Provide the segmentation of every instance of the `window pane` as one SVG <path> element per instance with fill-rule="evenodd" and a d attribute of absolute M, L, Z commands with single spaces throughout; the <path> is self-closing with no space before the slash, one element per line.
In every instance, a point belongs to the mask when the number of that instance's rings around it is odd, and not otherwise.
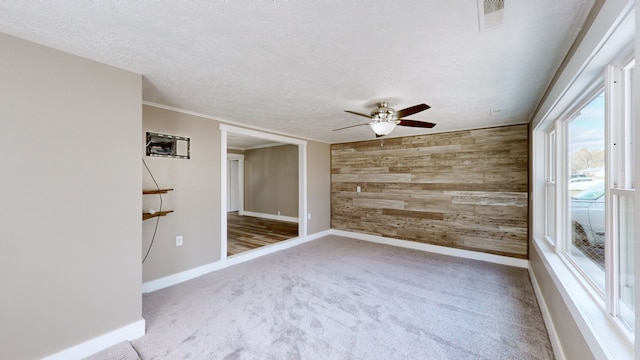
<path fill-rule="evenodd" d="M 556 219 L 556 198 L 555 194 L 556 190 L 555 185 L 556 179 L 555 175 L 556 161 L 556 138 L 555 129 L 546 134 L 545 150 L 546 156 L 545 163 L 546 167 L 545 176 L 545 196 L 546 200 L 545 219 L 545 234 L 547 239 L 555 245 L 556 233 L 555 235 Z"/>
<path fill-rule="evenodd" d="M 618 316 L 626 326 L 633 330 L 635 321 L 634 312 L 635 301 L 634 290 L 635 286 L 634 277 L 634 264 L 633 260 L 634 248 L 634 203 L 633 198 L 621 195 L 618 199 L 618 214 L 619 218 L 618 227 L 618 254 L 619 258 L 618 281 L 618 291 L 619 295 L 618 302 Z"/>
<path fill-rule="evenodd" d="M 556 216 L 555 211 L 555 185 L 551 183 L 545 185 L 546 197 L 546 213 L 545 234 L 548 240 L 555 244 L 555 220 Z"/>
<path fill-rule="evenodd" d="M 635 180 L 634 176 L 635 162 L 635 144 L 634 140 L 635 128 L 635 101 L 632 100 L 635 98 L 634 83 L 633 85 L 634 80 L 635 58 L 626 69 L 625 74 L 625 81 L 626 85 L 624 101 L 627 106 L 625 120 L 626 127 L 625 131 L 626 135 L 625 152 L 625 167 L 624 171 L 626 175 L 624 187 L 630 189 L 635 188 Z"/>
<path fill-rule="evenodd" d="M 587 275 L 601 290 L 605 291 L 605 276 L 604 272 L 605 254 L 605 158 L 604 143 L 605 123 L 604 94 L 603 92 L 581 110 L 578 116 L 569 122 L 567 127 L 568 135 L 568 173 L 572 175 L 567 186 L 570 196 L 568 216 L 571 240 L 567 247 L 569 255 Z"/>

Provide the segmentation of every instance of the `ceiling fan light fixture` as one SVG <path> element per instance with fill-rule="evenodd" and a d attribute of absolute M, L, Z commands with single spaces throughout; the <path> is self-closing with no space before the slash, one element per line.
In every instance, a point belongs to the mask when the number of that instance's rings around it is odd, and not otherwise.
<path fill-rule="evenodd" d="M 419 104 L 397 111 L 392 108 L 388 107 L 388 103 L 384 102 L 378 102 L 377 107 L 368 115 L 364 113 L 349 110 L 345 110 L 345 112 L 371 119 L 370 123 L 358 124 L 336 129 L 332 131 L 342 130 L 363 125 L 369 125 L 376 135 L 378 137 L 384 136 L 390 133 L 398 126 L 421 128 L 433 128 L 436 124 L 428 122 L 407 119 L 403 118 L 431 108 L 426 104 Z"/>
<path fill-rule="evenodd" d="M 384 102 L 379 102 L 376 109 L 374 109 L 371 113 L 372 120 L 377 121 L 383 121 L 393 122 L 397 120 L 398 116 L 397 111 L 392 108 L 388 107 L 388 103 Z"/>
<path fill-rule="evenodd" d="M 375 121 L 377 122 L 372 122 L 370 125 L 371 129 L 379 136 L 383 136 L 387 135 L 393 131 L 397 123 L 393 122 L 381 121 Z"/>

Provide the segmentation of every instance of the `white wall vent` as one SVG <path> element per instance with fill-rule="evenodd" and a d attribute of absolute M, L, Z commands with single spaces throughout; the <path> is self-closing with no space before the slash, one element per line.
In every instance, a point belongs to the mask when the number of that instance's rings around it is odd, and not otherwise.
<path fill-rule="evenodd" d="M 478 9 L 479 29 L 481 32 L 487 30 L 497 27 L 503 24 L 504 20 L 504 0 L 478 0 Z"/>

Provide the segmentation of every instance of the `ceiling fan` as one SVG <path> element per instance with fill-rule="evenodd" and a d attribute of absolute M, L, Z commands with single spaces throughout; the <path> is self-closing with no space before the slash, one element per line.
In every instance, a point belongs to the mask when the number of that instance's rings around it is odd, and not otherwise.
<path fill-rule="evenodd" d="M 387 102 L 378 102 L 377 107 L 369 115 L 349 110 L 345 110 L 345 112 L 365 117 L 370 118 L 371 122 L 358 124 L 332 130 L 336 131 L 358 126 L 369 125 L 377 136 L 375 137 L 381 137 L 389 134 L 397 125 L 401 126 L 425 128 L 433 128 L 436 124 L 428 122 L 419 121 L 415 120 L 403 119 L 405 116 L 409 116 L 428 109 L 431 107 L 425 104 L 420 104 L 397 111 L 389 107 Z"/>

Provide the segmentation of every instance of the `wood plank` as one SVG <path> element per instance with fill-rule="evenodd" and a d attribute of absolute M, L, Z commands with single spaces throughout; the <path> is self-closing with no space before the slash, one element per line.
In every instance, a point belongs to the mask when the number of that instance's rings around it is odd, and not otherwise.
<path fill-rule="evenodd" d="M 411 182 L 416 183 L 483 183 L 484 177 L 483 173 L 465 172 L 459 172 L 455 173 L 451 172 L 432 172 L 428 173 L 412 173 L 411 178 Z"/>
<path fill-rule="evenodd" d="M 247 216 L 241 216 L 236 212 L 227 213 L 227 256 L 235 255 L 243 252 L 297 237 L 298 235 L 298 224 L 296 223 L 273 220 Z"/>
<path fill-rule="evenodd" d="M 382 214 L 391 216 L 395 217 L 416 218 L 421 219 L 440 220 L 444 220 L 444 213 L 422 211 L 418 211 L 395 209 L 390 209 L 386 208 L 388 209 L 383 209 Z"/>
<path fill-rule="evenodd" d="M 482 183 L 478 184 L 466 183 L 436 183 L 432 184 L 426 183 L 422 183 L 422 190 L 438 191 L 436 190 L 445 191 L 453 191 L 457 190 L 464 191 L 485 191 L 487 192 L 502 191 L 527 192 L 528 188 L 528 184 L 498 183 Z"/>
<path fill-rule="evenodd" d="M 142 220 L 145 220 L 157 217 L 164 216 L 175 211 L 171 210 L 166 210 L 168 211 L 163 211 L 155 212 L 154 214 L 148 213 L 143 213 L 142 216 Z"/>
<path fill-rule="evenodd" d="M 143 189 L 143 195 L 156 194 L 165 194 L 170 191 L 172 191 L 175 189 Z"/>
<path fill-rule="evenodd" d="M 404 209 L 404 201 L 400 200 L 377 199 L 363 198 L 357 198 L 352 200 L 355 207 L 364 208 L 391 209 Z"/>
<path fill-rule="evenodd" d="M 340 168 L 340 174 L 380 174 L 389 173 L 389 168 L 387 167 L 355 167 L 351 166 L 349 167 L 344 167 Z"/>
<path fill-rule="evenodd" d="M 464 245 L 468 248 L 482 250 L 488 250 L 494 252 L 506 253 L 510 254 L 519 255 L 522 257 L 526 257 L 527 253 L 527 241 L 513 241 L 508 239 L 498 238 L 492 238 L 473 236 L 465 237 Z"/>
<path fill-rule="evenodd" d="M 528 219 L 528 124 L 491 128 L 331 145 L 332 197 L 331 211 L 333 228 L 391 237 L 420 242 L 522 258 L 527 253 Z M 355 192 L 358 186 L 362 192 Z"/>
<path fill-rule="evenodd" d="M 411 182 L 411 174 L 359 174 L 357 178 L 357 182 L 369 182 L 376 183 L 374 182 L 386 183 L 390 182 L 397 183 L 407 183 Z"/>
<path fill-rule="evenodd" d="M 452 196 L 452 203 L 457 204 L 464 204 L 492 206 L 509 206 L 528 207 L 528 193 L 522 193 L 488 192 L 464 192 L 460 191 L 456 192 L 448 191 L 444 193 Z"/>
<path fill-rule="evenodd" d="M 515 172 L 506 171 L 502 172 L 485 172 L 483 180 L 488 183 L 504 183 L 508 182 L 523 183 L 527 183 L 528 179 L 528 171 L 521 171 Z"/>
<path fill-rule="evenodd" d="M 341 174 L 332 174 L 331 179 L 332 183 L 335 182 L 358 182 L 358 175 L 356 174 L 343 174 L 339 173 Z"/>

